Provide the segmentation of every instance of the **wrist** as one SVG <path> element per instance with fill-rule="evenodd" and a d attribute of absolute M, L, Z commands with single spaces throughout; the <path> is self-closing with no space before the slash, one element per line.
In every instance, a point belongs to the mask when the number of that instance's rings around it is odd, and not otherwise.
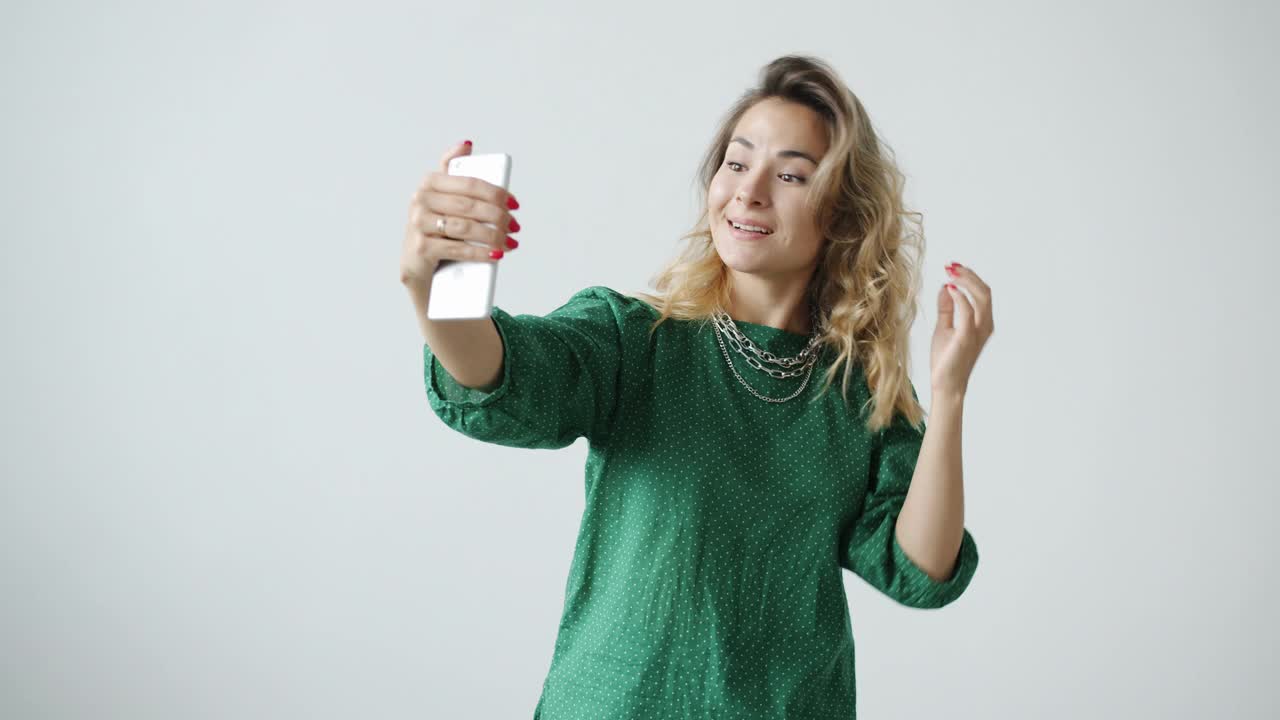
<path fill-rule="evenodd" d="M 931 391 L 931 404 L 936 407 L 941 404 L 945 405 L 962 406 L 965 399 L 965 391 L 961 390 L 941 388 L 933 388 Z"/>

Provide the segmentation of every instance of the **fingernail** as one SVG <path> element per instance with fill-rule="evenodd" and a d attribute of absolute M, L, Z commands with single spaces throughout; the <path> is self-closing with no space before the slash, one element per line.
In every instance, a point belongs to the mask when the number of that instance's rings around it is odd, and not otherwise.
<path fill-rule="evenodd" d="M 504 254 L 502 250 L 497 249 L 490 251 L 490 257 L 494 259 L 501 259 Z"/>
<path fill-rule="evenodd" d="M 506 239 L 506 246 L 510 249 L 514 249 L 518 247 L 519 243 L 514 239 L 508 236 Z"/>
<path fill-rule="evenodd" d="M 471 146 L 472 145 L 472 141 L 468 140 L 464 140 L 463 143 L 463 145 L 467 146 Z"/>
<path fill-rule="evenodd" d="M 513 195 L 509 195 L 507 201 L 507 205 L 509 209 L 519 209 L 519 204 L 516 199 Z"/>
<path fill-rule="evenodd" d="M 509 232 L 516 232 L 520 230 L 520 226 L 518 222 L 513 218 L 509 224 Z"/>
<path fill-rule="evenodd" d="M 947 266 L 946 269 L 947 273 L 955 277 L 958 273 L 953 266 Z"/>
<path fill-rule="evenodd" d="M 949 283 L 945 286 L 947 287 L 954 290 L 958 290 L 958 289 L 955 284 Z"/>

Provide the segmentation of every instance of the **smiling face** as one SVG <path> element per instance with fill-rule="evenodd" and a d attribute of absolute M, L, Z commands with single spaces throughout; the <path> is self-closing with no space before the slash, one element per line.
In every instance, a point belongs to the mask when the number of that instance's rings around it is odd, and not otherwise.
<path fill-rule="evenodd" d="M 732 271 L 777 279 L 799 276 L 806 280 L 814 267 L 823 239 L 809 210 L 805 206 L 809 180 L 828 147 L 826 127 L 820 115 L 803 105 L 771 97 L 752 106 L 736 124 L 724 158 L 708 189 L 707 206 L 710 214 L 713 243 L 721 259 Z M 742 235 L 729 224 L 730 219 L 767 228 L 774 232 L 766 235 Z"/>

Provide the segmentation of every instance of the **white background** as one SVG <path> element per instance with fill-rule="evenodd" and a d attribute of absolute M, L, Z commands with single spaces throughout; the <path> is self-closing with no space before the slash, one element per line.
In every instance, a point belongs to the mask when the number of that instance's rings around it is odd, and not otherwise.
<path fill-rule="evenodd" d="M 912 375 L 928 407 L 928 346 L 946 262 L 969 264 L 993 287 L 996 328 L 971 381 L 964 417 L 966 524 L 978 541 L 982 565 L 963 598 L 936 612 L 899 607 L 847 572 L 862 718 L 1275 718 L 1278 714 L 1277 593 L 1276 316 L 1280 167 L 1276 4 L 1260 2 L 843 2 L 329 4 L 320 3 L 6 3 L 0 13 L 0 235 L 3 239 L 0 496 L 0 716 L 7 718 L 530 718 L 550 660 L 583 498 L 584 441 L 555 453 L 485 445 L 448 430 L 429 410 L 422 381 L 422 340 L 397 267 L 410 195 L 451 144 L 471 138 L 477 152 L 510 152 L 522 245 L 501 263 L 496 302 L 511 313 L 546 313 L 589 284 L 642 291 L 695 219 L 694 171 L 721 115 L 771 58 L 794 51 L 828 59 L 860 97 L 908 176 L 908 202 L 924 213 L 928 246 L 922 312 L 914 331 Z"/>

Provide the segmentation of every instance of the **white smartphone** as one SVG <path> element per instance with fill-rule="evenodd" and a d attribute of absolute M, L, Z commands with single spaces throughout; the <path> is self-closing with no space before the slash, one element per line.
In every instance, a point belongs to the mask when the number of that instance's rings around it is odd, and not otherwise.
<path fill-rule="evenodd" d="M 501 262 L 441 260 L 434 273 L 428 302 L 427 317 L 432 320 L 463 319 L 484 319 L 491 315 L 495 293 L 497 268 Z M 448 163 L 448 174 L 480 178 L 504 189 L 509 189 L 511 157 L 503 152 L 477 155 L 467 155 L 454 158 Z M 492 249 L 489 245 L 473 240 L 462 240 L 470 245 Z M 493 228 L 493 223 L 484 223 Z"/>

